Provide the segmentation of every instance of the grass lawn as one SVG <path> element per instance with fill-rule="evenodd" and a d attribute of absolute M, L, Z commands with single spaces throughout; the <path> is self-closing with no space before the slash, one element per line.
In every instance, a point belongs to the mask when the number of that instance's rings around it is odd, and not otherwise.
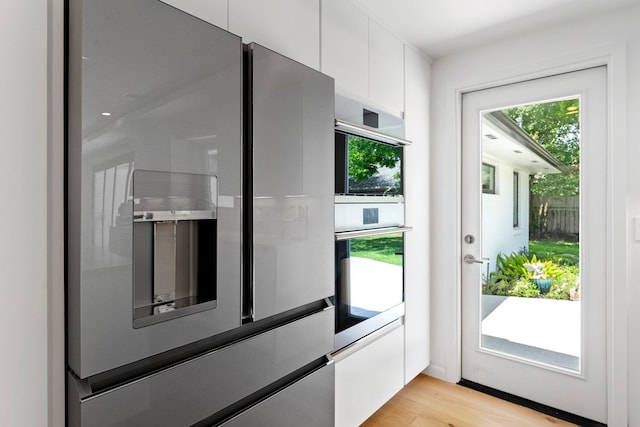
<path fill-rule="evenodd" d="M 402 233 L 395 233 L 393 234 L 354 239 L 350 241 L 351 256 L 356 257 L 366 258 L 395 265 L 402 266 L 402 255 L 395 255 L 403 252 L 403 246 Z"/>
<path fill-rule="evenodd" d="M 544 260 L 551 260 L 561 265 L 578 265 L 579 261 L 579 242 L 568 242 L 560 240 L 541 240 L 537 241 L 531 240 L 529 243 L 529 256 L 534 255 L 539 259 Z"/>

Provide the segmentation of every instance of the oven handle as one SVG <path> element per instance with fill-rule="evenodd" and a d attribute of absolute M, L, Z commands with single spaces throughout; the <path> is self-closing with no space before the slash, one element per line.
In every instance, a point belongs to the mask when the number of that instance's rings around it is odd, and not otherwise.
<path fill-rule="evenodd" d="M 397 146 L 412 145 L 411 141 L 401 138 L 381 133 L 374 128 L 372 128 L 336 119 L 335 122 L 335 128 L 342 131 L 367 138 Z"/>
<path fill-rule="evenodd" d="M 373 229 L 362 230 L 341 232 L 335 232 L 335 241 L 341 241 L 356 238 L 366 237 L 377 236 L 396 233 L 401 232 L 407 232 L 412 230 L 414 228 L 405 226 L 398 227 L 392 227 Z"/>

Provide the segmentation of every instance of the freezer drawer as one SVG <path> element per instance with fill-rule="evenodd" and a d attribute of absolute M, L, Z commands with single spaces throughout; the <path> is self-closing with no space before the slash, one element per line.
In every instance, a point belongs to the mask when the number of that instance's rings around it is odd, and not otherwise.
<path fill-rule="evenodd" d="M 334 425 L 334 399 L 335 371 L 334 364 L 330 364 L 314 372 L 228 421 L 220 425 L 220 427 L 297 427 L 301 426 L 310 427 L 330 427 Z"/>
<path fill-rule="evenodd" d="M 167 369 L 113 388 L 93 394 L 87 388 L 87 383 L 70 374 L 69 381 L 69 414 L 70 426 L 90 426 L 94 427 L 119 426 L 189 426 L 200 421 L 269 385 L 331 352 L 333 348 L 334 309 L 330 307 L 322 311 Z"/>

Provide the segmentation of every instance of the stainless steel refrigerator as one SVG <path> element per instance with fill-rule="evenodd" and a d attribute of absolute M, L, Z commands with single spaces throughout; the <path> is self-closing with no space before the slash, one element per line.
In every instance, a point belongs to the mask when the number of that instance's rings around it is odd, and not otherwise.
<path fill-rule="evenodd" d="M 326 357 L 334 348 L 334 312 L 328 299 L 333 293 L 333 179 L 333 142 L 334 94 L 333 79 L 256 44 L 243 45 L 240 38 L 156 0 L 69 0 L 67 192 L 67 294 L 68 425 L 75 426 L 333 425 L 333 367 Z"/>

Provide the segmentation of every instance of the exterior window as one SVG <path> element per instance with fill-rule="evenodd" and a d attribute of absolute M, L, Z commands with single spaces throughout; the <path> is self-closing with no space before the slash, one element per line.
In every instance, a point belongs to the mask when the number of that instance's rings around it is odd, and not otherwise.
<path fill-rule="evenodd" d="M 513 174 L 513 227 L 515 228 L 519 227 L 519 173 L 515 172 Z"/>
<path fill-rule="evenodd" d="M 482 165 L 482 189 L 483 193 L 494 194 L 496 193 L 495 180 L 495 166 L 484 163 Z"/>

